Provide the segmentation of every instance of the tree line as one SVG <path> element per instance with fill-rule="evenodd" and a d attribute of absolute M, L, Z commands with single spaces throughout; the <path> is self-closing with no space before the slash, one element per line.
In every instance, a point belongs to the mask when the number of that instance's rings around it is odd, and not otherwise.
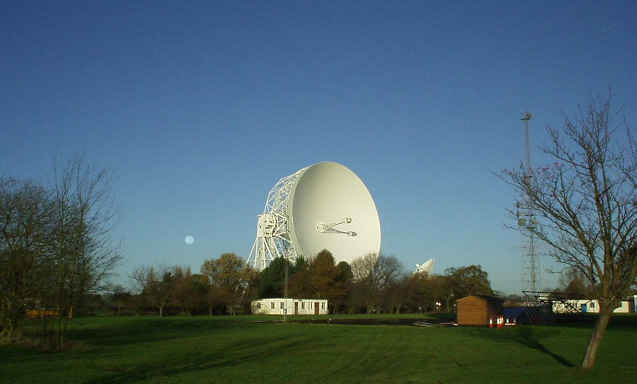
<path fill-rule="evenodd" d="M 408 273 L 400 261 L 394 256 L 369 254 L 354 260 L 350 263 L 343 261 L 336 263 L 332 254 L 326 249 L 309 259 L 300 257 L 293 263 L 282 258 L 275 259 L 266 268 L 259 272 L 246 265 L 243 258 L 233 253 L 224 253 L 220 257 L 207 260 L 203 263 L 198 273 L 192 273 L 191 268 L 179 266 L 141 266 L 132 273 L 133 290 L 127 290 L 120 286 L 116 287 L 108 297 L 111 306 L 117 313 L 138 314 L 147 313 L 188 315 L 249 313 L 252 300 L 266 298 L 280 298 L 285 296 L 285 271 L 287 262 L 288 276 L 288 297 L 299 298 L 328 299 L 330 313 L 385 313 L 424 312 L 438 310 L 452 311 L 456 299 L 472 294 L 493 295 L 487 272 L 478 265 L 473 265 L 447 269 L 444 274 Z"/>

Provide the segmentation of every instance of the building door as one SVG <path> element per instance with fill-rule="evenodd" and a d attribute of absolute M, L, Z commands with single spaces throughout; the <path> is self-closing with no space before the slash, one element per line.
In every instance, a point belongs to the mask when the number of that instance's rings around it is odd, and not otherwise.
<path fill-rule="evenodd" d="M 314 311 L 314 313 L 315 315 L 319 315 L 319 308 L 320 310 L 319 305 L 320 305 L 319 302 L 315 302 Z"/>
<path fill-rule="evenodd" d="M 299 303 L 297 302 L 293 303 L 295 304 L 295 309 L 294 314 L 297 315 L 298 315 L 298 307 Z"/>
<path fill-rule="evenodd" d="M 581 311 L 582 313 L 586 313 L 587 311 L 587 304 L 582 304 L 581 307 Z"/>

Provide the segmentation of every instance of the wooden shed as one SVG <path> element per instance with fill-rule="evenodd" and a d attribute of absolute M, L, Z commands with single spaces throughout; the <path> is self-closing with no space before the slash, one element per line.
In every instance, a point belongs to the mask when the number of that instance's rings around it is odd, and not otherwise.
<path fill-rule="evenodd" d="M 503 300 L 496 297 L 483 295 L 471 295 L 457 300 L 457 321 L 458 325 L 478 326 L 489 326 L 489 320 L 491 319 L 494 327 L 496 326 L 497 318 L 504 318 Z"/>

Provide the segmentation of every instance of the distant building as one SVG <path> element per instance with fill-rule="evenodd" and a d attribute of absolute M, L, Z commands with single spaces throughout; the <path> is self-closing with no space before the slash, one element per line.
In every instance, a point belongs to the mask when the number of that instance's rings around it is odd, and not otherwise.
<path fill-rule="evenodd" d="M 324 315 L 329 313 L 328 304 L 328 300 L 324 299 L 298 299 L 271 298 L 252 301 L 251 304 L 251 310 L 252 314 L 281 315 L 285 314 L 287 308 L 287 315 Z"/>
<path fill-rule="evenodd" d="M 483 295 L 472 295 L 460 299 L 456 301 L 457 309 L 457 321 L 458 325 L 482 326 L 489 326 L 491 322 L 494 327 L 499 320 L 504 318 L 503 300 L 496 297 Z"/>
<path fill-rule="evenodd" d="M 599 313 L 600 308 L 598 300 L 594 299 L 568 299 L 570 300 L 553 301 L 552 306 L 553 313 Z M 635 303 L 637 295 L 630 300 L 625 300 L 621 302 L 621 306 L 615 309 L 612 313 L 635 313 Z"/>

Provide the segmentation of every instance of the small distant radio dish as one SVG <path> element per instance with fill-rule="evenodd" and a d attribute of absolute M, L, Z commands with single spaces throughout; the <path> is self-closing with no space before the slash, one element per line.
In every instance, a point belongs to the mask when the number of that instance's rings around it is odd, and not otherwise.
<path fill-rule="evenodd" d="M 421 273 L 432 274 L 435 263 L 435 260 L 432 258 L 421 264 L 416 264 L 416 269 L 414 273 L 415 274 Z"/>
<path fill-rule="evenodd" d="M 381 234 L 379 217 L 373 200 L 365 185 L 351 170 L 340 164 L 332 162 L 323 162 L 301 169 L 292 175 L 282 178 L 269 193 L 264 212 L 258 218 L 257 237 L 247 262 L 258 270 L 263 270 L 275 257 L 286 257 L 293 261 L 300 256 L 307 258 L 312 257 L 324 249 L 330 251 L 337 262 L 344 261 L 350 262 L 355 258 L 371 253 L 379 254 L 380 250 Z"/>

